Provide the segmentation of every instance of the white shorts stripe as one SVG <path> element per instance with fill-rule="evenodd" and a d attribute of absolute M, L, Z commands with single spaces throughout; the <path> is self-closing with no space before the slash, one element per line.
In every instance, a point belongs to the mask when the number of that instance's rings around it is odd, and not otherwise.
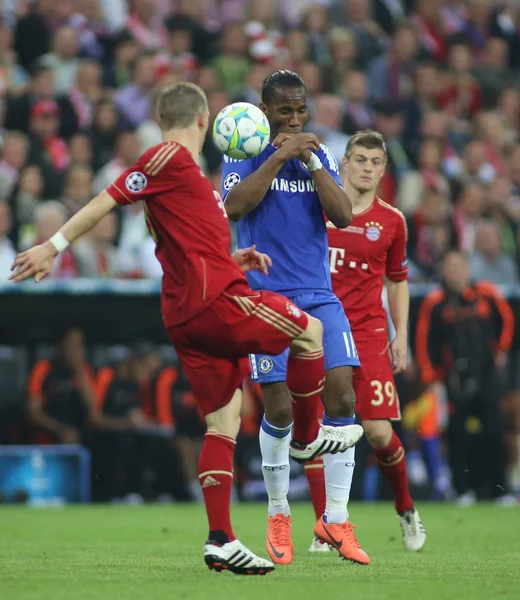
<path fill-rule="evenodd" d="M 350 339 L 354 354 L 355 357 L 358 358 L 358 355 L 356 346 L 352 333 L 349 333 L 349 335 Z"/>
<path fill-rule="evenodd" d="M 256 359 L 256 355 L 250 353 L 249 357 L 252 374 L 252 378 L 257 381 L 258 377 L 257 364 Z"/>
<path fill-rule="evenodd" d="M 346 332 L 343 332 L 343 336 L 345 343 L 347 354 L 348 357 L 351 358 L 353 357 L 352 350 L 351 351 L 350 341 L 348 336 Z"/>

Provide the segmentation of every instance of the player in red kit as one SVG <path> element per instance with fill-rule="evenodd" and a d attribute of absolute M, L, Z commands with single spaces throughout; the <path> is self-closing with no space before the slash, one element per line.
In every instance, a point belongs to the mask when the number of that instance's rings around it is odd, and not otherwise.
<path fill-rule="evenodd" d="M 350 138 L 343 161 L 342 181 L 353 205 L 353 220 L 347 228 L 338 229 L 328 222 L 330 261 L 333 290 L 342 303 L 349 320 L 362 367 L 354 370 L 353 384 L 356 396 L 356 409 L 382 472 L 390 484 L 395 497 L 395 505 L 402 528 L 405 547 L 409 550 L 419 550 L 424 545 L 426 537 L 424 528 L 409 493 L 404 449 L 391 424 L 391 420 L 400 420 L 400 410 L 393 374 L 401 372 L 406 368 L 408 342 L 407 333 L 409 302 L 407 259 L 406 253 L 407 229 L 403 214 L 376 196 L 376 190 L 386 168 L 387 154 L 383 137 L 375 131 L 360 131 Z M 390 315 L 397 331 L 394 340 L 389 344 L 387 314 L 382 302 L 382 290 L 386 276 Z"/>
<path fill-rule="evenodd" d="M 256 269 L 265 273 L 271 264 L 270 258 L 251 247 L 230 255 L 230 230 L 221 198 L 196 163 L 208 129 L 209 112 L 204 92 L 194 84 L 180 83 L 161 91 L 157 106 L 164 141 L 145 152 L 135 165 L 126 171 L 111 185 L 74 216 L 48 241 L 16 256 L 10 279 L 17 283 L 32 276 L 38 282 L 50 273 L 57 254 L 90 229 L 116 206 L 144 201 L 146 222 L 156 243 L 156 254 L 163 270 L 161 302 L 164 323 L 208 426 L 199 462 L 199 478 L 204 496 L 210 534 L 204 548 L 205 563 L 212 569 L 247 575 L 265 574 L 275 568 L 271 562 L 258 557 L 235 538 L 230 521 L 230 509 L 235 441 L 240 425 L 241 383 L 249 372 L 248 353 L 279 354 L 290 348 L 287 370 L 287 383 L 292 395 L 305 397 L 317 394 L 324 384 L 324 365 L 321 322 L 309 316 L 283 297 L 268 291 L 255 292 L 249 288 L 244 272 Z M 360 426 L 354 425 L 344 431 L 344 439 L 328 451 L 339 451 L 353 445 L 363 433 Z M 298 142 L 286 147 L 284 152 L 300 154 L 309 142 Z M 318 434 L 317 447 L 322 445 Z"/>

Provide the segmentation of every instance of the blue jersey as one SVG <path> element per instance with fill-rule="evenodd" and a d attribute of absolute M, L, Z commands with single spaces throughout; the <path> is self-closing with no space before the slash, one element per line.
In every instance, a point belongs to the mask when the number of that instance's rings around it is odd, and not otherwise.
<path fill-rule="evenodd" d="M 238 247 L 244 249 L 256 243 L 257 250 L 268 254 L 274 263 L 267 277 L 257 272 L 247 273 L 250 286 L 256 290 L 265 289 L 281 293 L 290 297 L 310 291 L 331 290 L 327 234 L 324 215 L 311 174 L 298 158 L 285 163 L 273 180 L 267 193 L 257 208 L 237 223 Z M 252 159 L 238 160 L 224 157 L 222 180 L 224 199 L 233 187 L 258 169 L 277 149 L 270 144 L 260 155 Z M 316 153 L 325 168 L 338 183 L 342 186 L 337 162 L 328 148 L 322 145 Z"/>

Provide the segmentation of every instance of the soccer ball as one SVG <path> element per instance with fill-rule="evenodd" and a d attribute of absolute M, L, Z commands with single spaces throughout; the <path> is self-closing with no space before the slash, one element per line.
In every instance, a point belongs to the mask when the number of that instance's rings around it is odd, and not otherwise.
<path fill-rule="evenodd" d="M 261 153 L 266 147 L 270 138 L 270 127 L 267 118 L 259 108 L 249 103 L 239 102 L 227 106 L 219 112 L 215 120 L 213 128 L 213 138 L 216 145 L 221 152 L 234 159 L 242 159 L 254 157 Z"/>

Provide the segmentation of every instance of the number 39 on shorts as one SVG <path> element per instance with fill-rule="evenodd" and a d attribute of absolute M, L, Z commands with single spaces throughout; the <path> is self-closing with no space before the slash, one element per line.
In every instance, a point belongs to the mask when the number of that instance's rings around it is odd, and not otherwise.
<path fill-rule="evenodd" d="M 388 381 L 384 383 L 378 380 L 372 380 L 370 383 L 373 389 L 374 396 L 370 403 L 374 406 L 380 406 L 386 401 L 388 404 L 388 406 L 392 406 L 396 399 L 396 394 L 395 385 L 393 381 Z"/>

